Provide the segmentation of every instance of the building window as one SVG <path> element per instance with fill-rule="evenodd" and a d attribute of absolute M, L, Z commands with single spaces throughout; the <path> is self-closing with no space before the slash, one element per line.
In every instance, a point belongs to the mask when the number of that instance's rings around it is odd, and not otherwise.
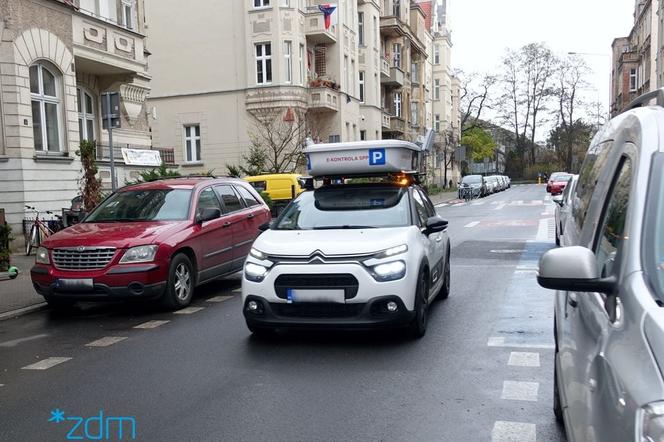
<path fill-rule="evenodd" d="M 359 81 L 359 98 L 361 103 L 364 103 L 365 99 L 364 97 L 365 89 L 365 72 L 363 71 L 359 71 L 359 77 L 358 75 Z"/>
<path fill-rule="evenodd" d="M 403 95 L 399 92 L 394 94 L 394 116 L 398 117 L 402 117 L 401 116 L 402 96 Z"/>
<path fill-rule="evenodd" d="M 330 135 L 329 138 L 329 142 L 332 143 L 338 143 L 341 141 L 340 136 L 341 135 Z"/>
<path fill-rule="evenodd" d="M 440 114 L 436 114 L 434 118 L 434 129 L 436 133 L 440 133 Z"/>
<path fill-rule="evenodd" d="M 400 0 L 394 0 L 393 5 L 393 15 L 397 17 L 401 17 L 401 15 Z"/>
<path fill-rule="evenodd" d="M 375 39 L 376 44 L 380 41 L 378 23 L 377 25 L 377 20 L 376 16 L 373 16 L 373 27 Z"/>
<path fill-rule="evenodd" d="M 78 117 L 80 140 L 86 140 L 91 141 L 95 140 L 95 119 L 96 121 L 95 112 L 94 99 L 92 95 L 82 88 L 78 87 L 77 90 L 77 97 Z"/>
<path fill-rule="evenodd" d="M 31 66 L 29 71 L 34 142 L 36 150 L 51 152 L 61 152 L 62 143 L 61 134 L 61 103 L 62 103 L 60 90 L 61 84 L 61 78 L 55 69 L 45 64 L 40 63 Z"/>
<path fill-rule="evenodd" d="M 411 102 L 411 124 L 413 125 L 417 125 L 418 123 L 418 106 L 417 102 Z"/>
<path fill-rule="evenodd" d="M 187 125 L 184 127 L 185 131 L 185 162 L 201 162 L 201 148 L 200 125 L 196 124 L 197 125 Z"/>
<path fill-rule="evenodd" d="M 135 17 L 135 13 L 134 0 L 122 0 L 122 25 L 128 29 L 134 29 Z"/>
<path fill-rule="evenodd" d="M 636 69 L 632 68 L 631 70 L 630 68 L 629 79 L 629 84 L 630 92 L 634 92 L 637 91 L 638 87 L 637 78 L 638 78 Z"/>
<path fill-rule="evenodd" d="M 366 130 L 360 130 L 360 139 L 361 141 L 365 141 L 366 139 Z"/>
<path fill-rule="evenodd" d="M 349 65 L 348 67 L 349 61 L 348 56 L 344 56 L 344 67 L 343 65 L 344 72 L 344 76 L 345 86 L 346 92 L 350 92 L 350 88 L 349 69 Z"/>
<path fill-rule="evenodd" d="M 434 48 L 434 64 L 438 65 L 439 63 L 440 65 L 440 46 L 436 45 Z"/>
<path fill-rule="evenodd" d="M 270 0 L 253 0 L 255 9 L 256 8 L 260 8 L 269 7 L 270 3 Z"/>
<path fill-rule="evenodd" d="M 272 82 L 272 74 L 271 51 L 271 44 L 269 43 L 255 44 L 257 76 L 257 84 L 268 84 Z"/>
<path fill-rule="evenodd" d="M 290 0 L 281 0 L 281 3 L 280 3 L 282 7 L 290 7 Z M 268 0 L 268 4 L 269 2 L 269 0 Z"/>
<path fill-rule="evenodd" d="M 299 47 L 300 76 L 300 84 L 303 85 L 305 84 L 305 49 L 303 44 L 300 44 Z"/>
<path fill-rule="evenodd" d="M 355 84 L 356 79 L 355 74 L 355 60 L 351 60 L 351 70 L 349 74 L 350 80 L 350 92 L 354 97 L 356 93 Z"/>
<path fill-rule="evenodd" d="M 397 43 L 393 43 L 393 65 L 398 68 L 401 68 L 401 44 Z"/>
<path fill-rule="evenodd" d="M 435 79 L 434 82 L 434 100 L 440 100 L 440 81 L 439 79 Z"/>
<path fill-rule="evenodd" d="M 286 83 L 292 83 L 292 42 L 288 41 L 284 41 L 284 51 L 285 73 L 285 79 Z"/>
<path fill-rule="evenodd" d="M 360 46 L 364 46 L 364 13 L 362 12 L 358 12 L 358 36 L 359 44 Z"/>

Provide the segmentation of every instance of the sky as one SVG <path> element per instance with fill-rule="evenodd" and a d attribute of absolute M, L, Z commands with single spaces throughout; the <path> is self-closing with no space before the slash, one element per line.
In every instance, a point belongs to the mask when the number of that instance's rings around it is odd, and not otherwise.
<path fill-rule="evenodd" d="M 498 73 L 501 58 L 507 48 L 518 48 L 530 42 L 545 42 L 559 57 L 571 52 L 593 54 L 583 56 L 593 73 L 588 79 L 593 90 L 586 91 L 587 101 L 602 101 L 608 113 L 610 89 L 611 55 L 611 45 L 614 38 L 628 35 L 633 24 L 634 0 L 449 0 L 449 22 L 453 41 L 452 64 L 454 68 L 470 72 Z"/>

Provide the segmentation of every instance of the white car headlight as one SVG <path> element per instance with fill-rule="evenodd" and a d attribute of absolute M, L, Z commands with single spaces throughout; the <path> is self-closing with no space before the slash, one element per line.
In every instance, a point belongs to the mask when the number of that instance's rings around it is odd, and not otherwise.
<path fill-rule="evenodd" d="M 264 266 L 248 262 L 245 266 L 245 277 L 250 281 L 257 282 L 261 282 L 264 278 L 268 271 L 268 269 Z"/>
<path fill-rule="evenodd" d="M 404 253 L 408 250 L 408 246 L 405 244 L 397 246 L 396 246 L 377 253 L 373 257 L 373 258 L 378 259 L 382 259 Z"/>
<path fill-rule="evenodd" d="M 372 267 L 373 275 L 376 280 L 381 282 L 397 280 L 403 278 L 406 272 L 406 264 L 402 261 L 394 261 L 388 263 L 380 264 Z"/>
<path fill-rule="evenodd" d="M 640 418 L 641 438 L 642 442 L 664 442 L 664 402 L 654 402 L 643 407 L 639 414 Z"/>
<path fill-rule="evenodd" d="M 266 255 L 262 252 L 252 247 L 250 251 L 250 255 L 259 260 L 264 260 L 266 259 Z"/>
<path fill-rule="evenodd" d="M 36 253 L 35 262 L 41 264 L 50 264 L 50 260 L 48 251 L 47 249 L 43 247 L 39 247 Z"/>
<path fill-rule="evenodd" d="M 159 245 L 145 245 L 131 248 L 126 251 L 120 261 L 120 264 L 135 263 L 141 263 L 152 262 L 154 259 Z"/>

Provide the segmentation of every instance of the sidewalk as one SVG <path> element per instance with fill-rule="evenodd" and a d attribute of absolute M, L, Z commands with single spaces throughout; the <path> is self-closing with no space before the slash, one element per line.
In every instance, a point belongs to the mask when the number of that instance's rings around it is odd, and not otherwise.
<path fill-rule="evenodd" d="M 459 192 L 456 191 L 452 192 L 445 192 L 439 193 L 435 195 L 429 195 L 430 198 L 433 204 L 435 205 L 452 200 L 454 200 L 458 199 L 458 193 Z"/>
<path fill-rule="evenodd" d="M 0 281 L 0 320 L 13 316 L 5 314 L 9 312 L 20 311 L 27 308 L 29 310 L 36 308 L 44 304 L 44 298 L 36 293 L 32 285 L 30 274 L 30 270 L 34 262 L 34 255 L 30 256 L 26 256 L 23 254 L 12 254 L 11 259 L 12 265 L 18 268 L 20 273 L 16 279 L 12 280 L 4 280 Z"/>

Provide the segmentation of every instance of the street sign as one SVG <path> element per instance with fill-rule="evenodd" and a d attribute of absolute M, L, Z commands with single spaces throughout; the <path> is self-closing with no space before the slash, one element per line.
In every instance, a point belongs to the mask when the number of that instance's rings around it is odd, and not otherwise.
<path fill-rule="evenodd" d="M 102 117 L 103 129 L 108 130 L 108 124 L 110 119 L 112 129 L 113 128 L 121 128 L 120 113 L 120 96 L 118 92 L 102 92 Z"/>

